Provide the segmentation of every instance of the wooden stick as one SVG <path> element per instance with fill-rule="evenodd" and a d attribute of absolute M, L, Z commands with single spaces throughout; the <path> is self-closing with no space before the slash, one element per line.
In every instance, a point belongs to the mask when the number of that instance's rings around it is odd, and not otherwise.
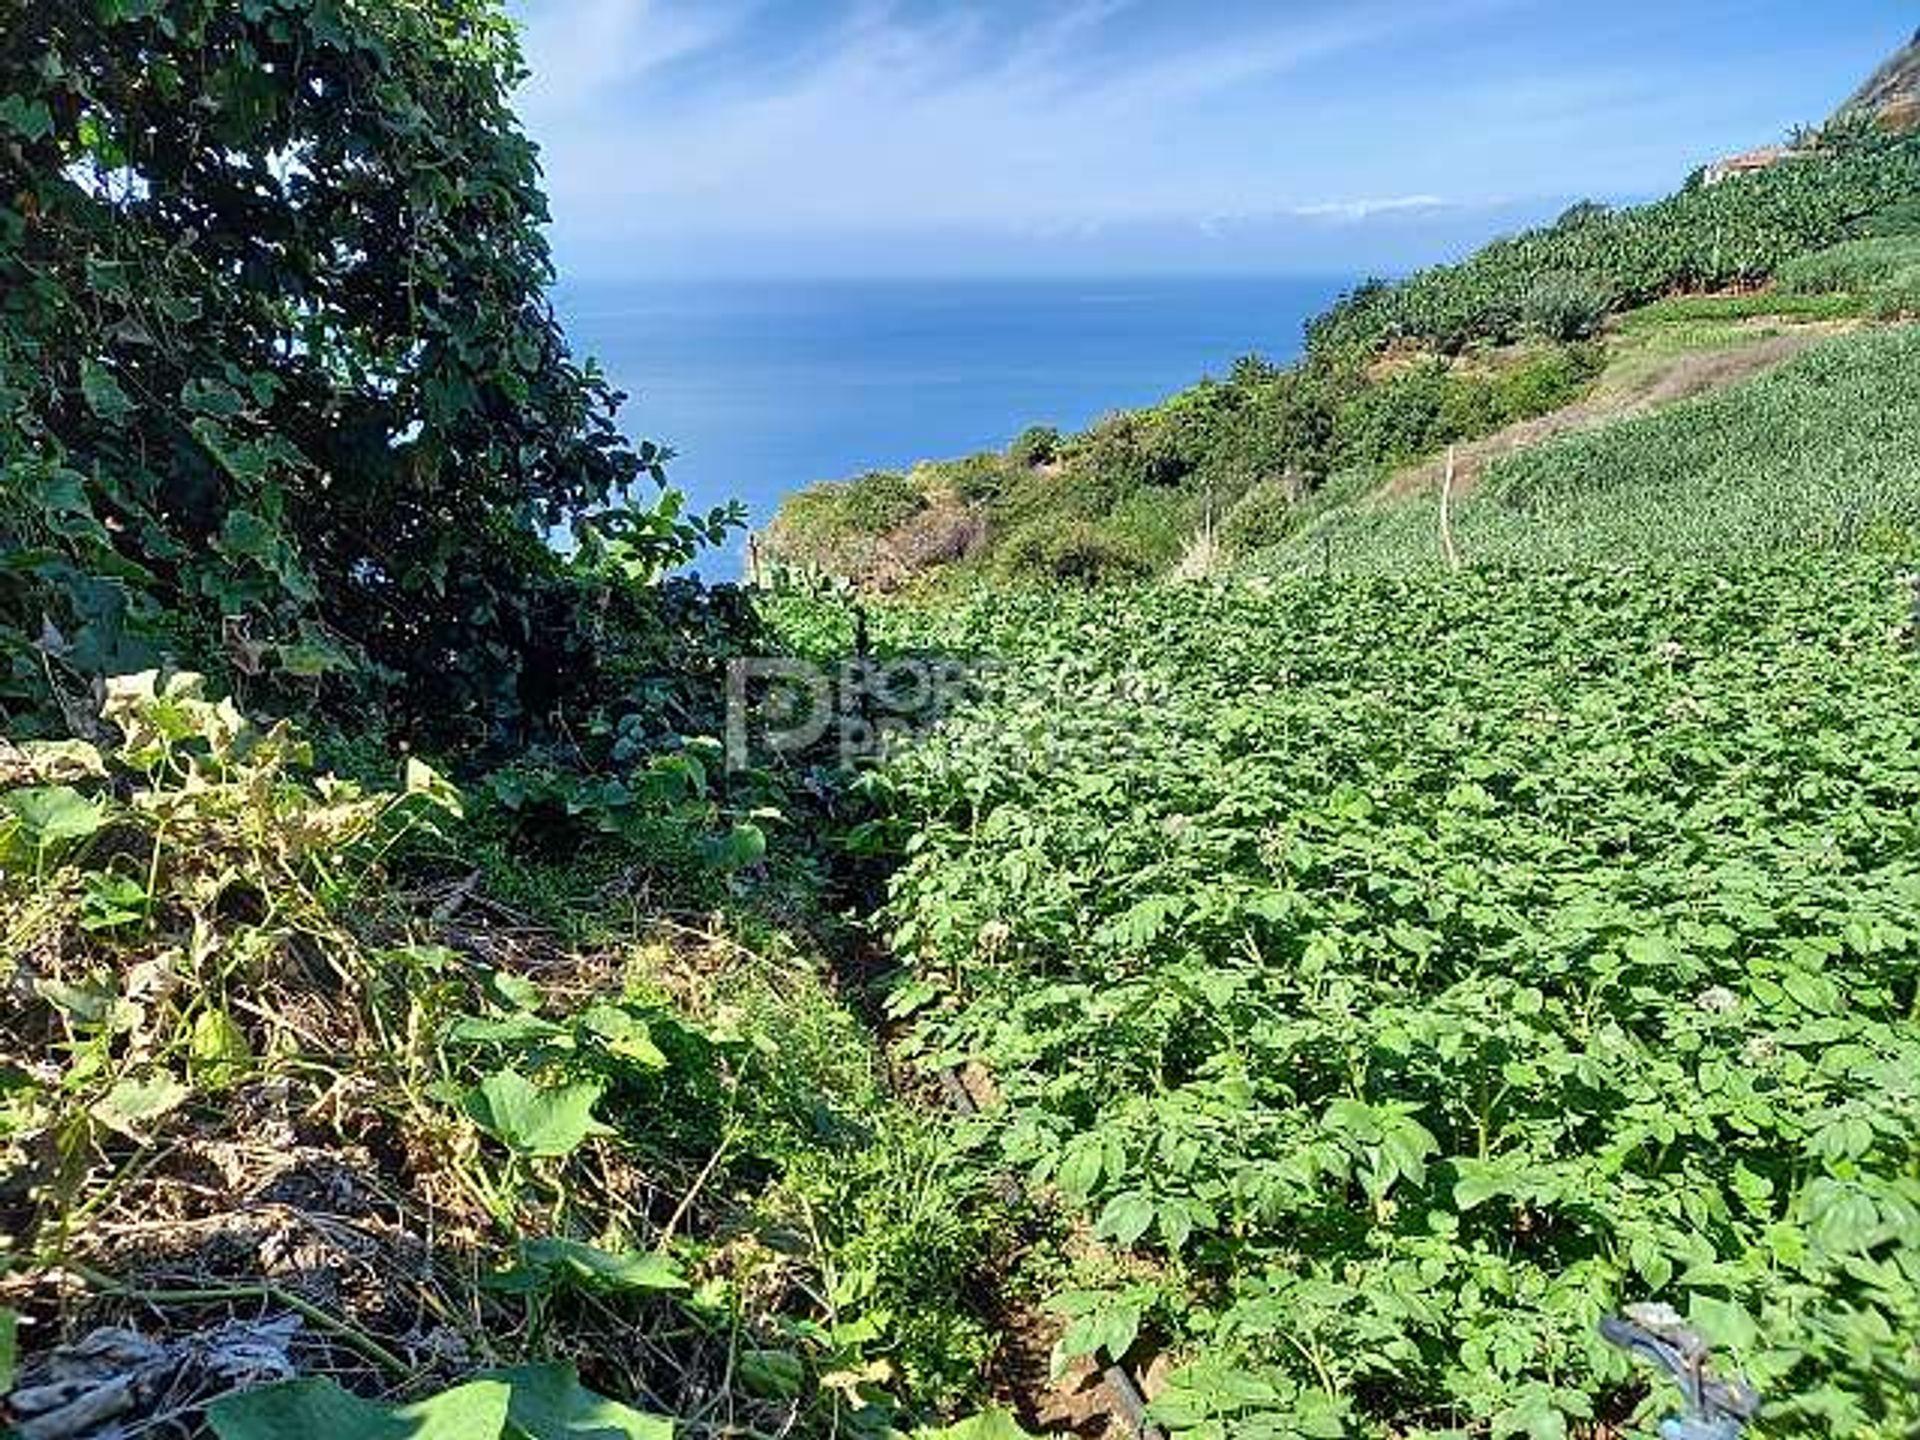
<path fill-rule="evenodd" d="M 1440 537 L 1443 553 L 1450 570 L 1456 572 L 1460 570 L 1460 562 L 1454 541 L 1451 522 L 1451 510 L 1452 494 L 1456 477 L 1456 448 L 1450 445 L 1447 453 L 1446 468 L 1441 492 L 1439 521 Z"/>

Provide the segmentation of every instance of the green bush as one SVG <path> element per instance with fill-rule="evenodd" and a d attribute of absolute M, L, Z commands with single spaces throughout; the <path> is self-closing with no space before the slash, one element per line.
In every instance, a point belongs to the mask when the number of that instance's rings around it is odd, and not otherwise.
<path fill-rule="evenodd" d="M 1545 415 L 1572 403 L 1605 370 L 1606 352 L 1598 345 L 1560 346 L 1532 357 L 1500 373 L 1493 383 L 1493 405 L 1503 424 Z"/>
<path fill-rule="evenodd" d="M 1229 552 L 1238 556 L 1246 556 L 1280 543 L 1297 528 L 1300 522 L 1300 485 L 1295 481 L 1268 479 L 1258 482 L 1236 501 L 1223 517 L 1219 529 L 1220 541 Z"/>
<path fill-rule="evenodd" d="M 1418 457 L 1449 438 L 1442 420 L 1455 387 L 1447 362 L 1432 356 L 1403 369 L 1354 395 L 1339 412 L 1338 424 L 1343 460 L 1349 464 L 1387 465 Z"/>
<path fill-rule="evenodd" d="M 1587 276 L 1569 273 L 1541 275 L 1527 291 L 1522 306 L 1522 321 L 1527 331 L 1536 337 L 1555 342 L 1565 343 L 1588 339 L 1598 333 L 1612 307 L 1612 297 L 1605 285 Z"/>
<path fill-rule="evenodd" d="M 1192 469 L 1192 461 L 1171 445 L 1165 430 L 1150 412 L 1123 412 L 1106 417 L 1077 439 L 1066 454 L 1066 464 L 1096 479 L 1117 495 L 1141 486 L 1162 486 L 1175 484 Z"/>
<path fill-rule="evenodd" d="M 874 471 L 848 482 L 840 497 L 838 518 L 845 531 L 861 535 L 883 535 L 909 520 L 927 506 L 926 498 L 914 477 L 892 471 Z"/>
<path fill-rule="evenodd" d="M 928 502 L 918 477 L 889 471 L 873 471 L 849 481 L 820 483 L 789 495 L 783 501 L 775 523 L 762 538 L 768 550 L 777 560 L 839 575 L 860 573 L 871 563 L 881 539 L 925 510 Z"/>
<path fill-rule="evenodd" d="M 1031 468 L 1051 463 L 1059 458 L 1062 447 L 1062 436 L 1055 427 L 1037 425 L 1029 427 L 1016 437 L 1009 447 L 1008 456 L 1014 463 Z"/>
<path fill-rule="evenodd" d="M 369 700 L 414 734 L 442 741 L 534 724 L 523 691 L 569 689 L 576 675 L 545 646 L 552 611 L 572 598 L 591 608 L 614 580 L 582 584 L 545 542 L 553 530 L 663 476 L 664 451 L 624 440 L 614 418 L 621 398 L 593 366 L 573 359 L 544 294 L 553 277 L 536 156 L 508 105 L 523 70 L 512 23 L 486 0 L 343 6 L 332 0 L 9 6 L 0 43 L 0 484 L 11 502 L 0 519 L 0 713 L 47 729 L 64 723 L 56 690 L 172 660 L 228 675 L 288 706 L 360 715 Z M 701 527 L 643 508 L 625 536 L 628 560 L 650 571 L 687 557 Z"/>
<path fill-rule="evenodd" d="M 996 568 L 1003 578 L 1018 582 L 1046 582 L 1085 586 L 1143 578 L 1152 573 L 1152 564 L 1134 543 L 1096 522 L 1077 520 L 1063 524 L 1053 521 L 1032 522 L 1011 535 L 1001 549 Z"/>
<path fill-rule="evenodd" d="M 991 452 L 984 452 L 960 460 L 928 463 L 918 468 L 929 488 L 944 487 L 970 505 L 998 500 L 1017 479 L 1010 458 Z"/>

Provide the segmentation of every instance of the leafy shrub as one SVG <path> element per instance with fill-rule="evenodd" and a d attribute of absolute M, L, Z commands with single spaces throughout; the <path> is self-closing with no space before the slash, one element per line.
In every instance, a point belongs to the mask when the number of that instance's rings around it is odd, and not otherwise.
<path fill-rule="evenodd" d="M 882 535 L 894 529 L 924 509 L 927 502 L 920 486 L 913 477 L 895 472 L 875 471 L 848 482 L 839 496 L 838 523 L 848 532 L 864 535 Z"/>
<path fill-rule="evenodd" d="M 1142 486 L 1171 486 L 1192 470 L 1192 461 L 1175 448 L 1164 428 L 1146 413 L 1130 412 L 1108 416 L 1077 439 L 1065 457 L 1068 464 L 1083 474 L 1097 478 L 1101 487 L 1117 495 Z"/>
<path fill-rule="evenodd" d="M 1602 347 L 1591 345 L 1559 346 L 1530 357 L 1498 374 L 1493 383 L 1493 409 L 1502 424 L 1535 418 L 1560 409 L 1574 402 L 1605 368 L 1607 355 Z"/>
<path fill-rule="evenodd" d="M 1296 479 L 1267 479 L 1256 483 L 1231 506 L 1220 523 L 1220 539 L 1229 552 L 1243 556 L 1268 548 L 1283 541 L 1300 523 L 1299 507 L 1304 486 Z"/>
<path fill-rule="evenodd" d="M 1059 458 L 1062 447 L 1062 436 L 1055 427 L 1037 425 L 1029 427 L 1016 437 L 1009 447 L 1008 456 L 1014 463 L 1031 468 L 1052 463 Z"/>
<path fill-rule="evenodd" d="M 1066 521 L 1037 521 L 1023 527 L 1008 538 L 997 556 L 997 569 L 1004 578 L 1018 582 L 1046 581 L 1088 586 L 1146 577 L 1153 568 L 1137 546 L 1098 523 L 1086 520 Z"/>
<path fill-rule="evenodd" d="M 915 469 L 926 490 L 947 489 L 968 505 L 988 504 L 1002 497 L 1018 479 L 1013 459 L 991 452 L 986 452 L 956 460 L 925 463 Z"/>
<path fill-rule="evenodd" d="M 1451 437 L 1445 418 L 1456 387 L 1447 362 L 1431 356 L 1399 370 L 1354 395 L 1339 412 L 1338 427 L 1343 447 L 1342 458 L 1346 463 L 1388 465 L 1420 456 Z"/>
<path fill-rule="evenodd" d="M 821 483 L 797 492 L 784 499 L 775 523 L 762 538 L 770 554 L 779 561 L 822 573 L 867 577 L 886 565 L 888 555 L 885 538 L 926 509 L 928 502 L 920 476 L 876 470 L 849 481 Z"/>
<path fill-rule="evenodd" d="M 543 542 L 550 529 L 661 479 L 664 451 L 624 441 L 613 418 L 620 400 L 601 373 L 572 359 L 543 292 L 552 279 L 535 155 L 507 105 L 522 70 L 511 23 L 485 0 L 347 7 L 320 0 L 243 6 L 188 0 L 176 5 L 16 6 L 0 52 L 0 334 L 0 471 L 11 502 L 0 522 L 0 704 L 47 729 L 60 723 L 49 671 L 69 690 L 176 655 L 302 704 L 388 705 L 403 726 L 430 735 L 442 721 L 518 724 L 512 704 L 524 674 L 551 688 L 567 679 L 539 653 L 540 611 L 556 598 L 566 568 Z M 670 523 L 629 531 L 630 554 L 668 564 L 693 532 Z"/>
<path fill-rule="evenodd" d="M 1521 308 L 1522 322 L 1529 333 L 1552 342 L 1567 343 L 1591 338 L 1598 333 L 1612 307 L 1612 298 L 1604 286 L 1588 277 L 1569 273 L 1543 275 L 1527 289 Z"/>

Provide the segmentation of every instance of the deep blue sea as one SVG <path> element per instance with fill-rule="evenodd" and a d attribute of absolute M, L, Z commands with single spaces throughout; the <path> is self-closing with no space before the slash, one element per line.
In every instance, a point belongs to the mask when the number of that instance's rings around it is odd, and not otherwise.
<path fill-rule="evenodd" d="M 1002 446 L 1029 423 L 1079 429 L 1109 410 L 1152 402 L 1254 351 L 1280 362 L 1298 355 L 1304 324 L 1350 281 L 1270 278 L 662 283 L 563 282 L 555 298 L 576 353 L 593 356 L 632 399 L 621 418 L 629 437 L 655 439 L 676 449 L 669 477 L 701 510 L 735 497 L 747 502 L 756 526 L 770 519 L 782 495 L 811 482 Z M 699 567 L 715 579 L 738 574 L 738 554 L 712 558 Z"/>

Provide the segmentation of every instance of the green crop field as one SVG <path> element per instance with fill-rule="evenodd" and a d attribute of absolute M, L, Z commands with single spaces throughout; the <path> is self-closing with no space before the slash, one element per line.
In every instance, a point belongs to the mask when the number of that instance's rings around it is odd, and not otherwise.
<path fill-rule="evenodd" d="M 1185 1360 L 1155 1412 L 1182 1437 L 1565 1433 L 1571 1425 L 1622 1425 L 1643 1394 L 1594 1329 L 1623 1300 L 1660 1298 L 1689 1315 L 1770 1397 L 1770 1434 L 1909 1435 L 1920 1410 L 1920 714 L 1910 596 L 1891 565 L 1805 558 L 1763 567 L 1492 573 L 985 601 L 903 625 L 897 639 L 995 655 L 1010 665 L 992 699 L 952 720 L 870 782 L 870 845 L 901 854 L 885 916 L 906 974 L 893 997 L 925 1057 L 982 1061 L 1000 1089 L 992 1127 L 999 1160 L 1056 1191 L 1105 1246 L 1054 1303 L 1071 1320 L 1060 1352 L 1124 1353 L 1140 1338 Z"/>
<path fill-rule="evenodd" d="M 1312 327 L 1315 348 L 1372 347 L 1412 340 L 1454 350 L 1475 341 L 1511 339 L 1522 331 L 1544 283 L 1576 282 L 1596 296 L 1600 310 L 1652 300 L 1675 291 L 1699 291 L 1759 283 L 1805 254 L 1846 240 L 1875 217 L 1910 200 L 1920 176 L 1920 143 L 1870 134 L 1837 136 L 1827 150 L 1798 156 L 1762 173 L 1711 186 L 1694 186 L 1654 204 L 1618 211 L 1579 206 L 1558 224 L 1494 243 L 1459 264 L 1425 270 L 1402 284 L 1364 288 L 1336 307 Z"/>
<path fill-rule="evenodd" d="M 1457 548 L 1469 563 L 1626 563 L 1810 549 L 1907 549 L 1920 529 L 1920 450 L 1899 437 L 1920 433 L 1920 330 L 1904 328 L 1841 337 L 1740 386 L 1646 416 L 1627 419 L 1537 446 L 1494 464 L 1480 491 L 1459 506 L 1455 518 Z M 1442 563 L 1436 498 L 1341 507 L 1258 561 L 1261 568 L 1362 573 L 1436 567 Z"/>
<path fill-rule="evenodd" d="M 1740 1424 L 1676 1426 L 1676 1386 L 1618 1340 L 1704 1342 L 1754 1440 L 1920 1440 L 1920 374 L 1920 145 L 1848 111 L 1764 172 L 1622 212 L 1595 205 L 1394 286 L 1366 286 L 1315 324 L 1299 364 L 1221 355 L 1222 375 L 1071 434 L 1033 425 L 1004 449 L 795 491 L 750 548 L 746 586 L 686 573 L 747 522 L 745 505 L 691 506 L 650 423 L 561 327 L 541 149 L 512 108 L 537 83 L 501 0 L 28 0 L 0 32 L 0 1439 L 999 1440 L 1136 1431 L 1135 1382 L 1171 1440 L 1742 1440 Z M 742 372 L 741 411 L 790 365 L 771 349 Z M 729 115 L 788 116 L 728 80 Z M 613 52 L 624 26 L 591 24 L 573 40 Z M 1076 363 L 1071 332 L 1033 364 Z"/>

